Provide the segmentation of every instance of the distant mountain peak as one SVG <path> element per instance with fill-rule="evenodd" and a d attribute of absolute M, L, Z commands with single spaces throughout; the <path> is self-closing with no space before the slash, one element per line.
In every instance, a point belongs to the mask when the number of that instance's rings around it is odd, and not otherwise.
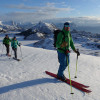
<path fill-rule="evenodd" d="M 35 25 L 32 29 L 32 31 L 40 32 L 44 33 L 48 33 L 49 34 L 53 32 L 56 28 L 57 27 L 52 24 L 48 23 L 46 23 L 41 21 Z"/>

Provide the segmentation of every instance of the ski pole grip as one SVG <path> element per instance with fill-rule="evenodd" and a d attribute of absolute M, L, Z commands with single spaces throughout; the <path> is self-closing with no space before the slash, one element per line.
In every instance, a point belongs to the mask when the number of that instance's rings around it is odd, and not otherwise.
<path fill-rule="evenodd" d="M 79 55 L 80 57 L 80 53 L 78 48 L 77 51 L 77 60 Z"/>

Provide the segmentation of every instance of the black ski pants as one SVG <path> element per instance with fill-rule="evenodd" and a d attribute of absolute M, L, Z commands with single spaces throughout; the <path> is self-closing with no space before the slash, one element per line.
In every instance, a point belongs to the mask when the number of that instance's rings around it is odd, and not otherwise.
<path fill-rule="evenodd" d="M 5 44 L 6 50 L 7 53 L 5 54 L 9 54 L 9 44 Z"/>
<path fill-rule="evenodd" d="M 14 52 L 15 57 L 17 60 L 17 48 L 13 48 L 12 46 L 12 48 Z"/>

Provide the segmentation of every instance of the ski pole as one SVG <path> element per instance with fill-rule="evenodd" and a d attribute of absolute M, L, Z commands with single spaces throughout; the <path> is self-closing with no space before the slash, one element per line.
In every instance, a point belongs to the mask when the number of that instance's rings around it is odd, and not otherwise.
<path fill-rule="evenodd" d="M 68 58 L 67 57 L 67 61 L 68 69 L 69 77 L 71 90 L 71 94 L 75 94 L 72 92 L 72 85 L 71 81 L 70 72 L 68 61 Z"/>
<path fill-rule="evenodd" d="M 11 50 L 11 57 L 12 55 L 12 48 Z"/>
<path fill-rule="evenodd" d="M 80 56 L 79 49 L 77 49 L 78 52 L 76 60 L 76 68 L 75 77 L 73 78 L 77 78 L 77 68 L 78 58 L 79 54 Z"/>
<path fill-rule="evenodd" d="M 23 60 L 22 53 L 21 46 L 20 47 L 21 57 Z"/>
<path fill-rule="evenodd" d="M 3 45 L 2 50 L 1 56 L 2 56 L 4 48 L 4 45 L 2 44 Z"/>
<path fill-rule="evenodd" d="M 77 78 L 77 66 L 78 60 L 78 56 L 77 54 L 76 63 L 76 68 L 75 77 L 73 78 Z"/>

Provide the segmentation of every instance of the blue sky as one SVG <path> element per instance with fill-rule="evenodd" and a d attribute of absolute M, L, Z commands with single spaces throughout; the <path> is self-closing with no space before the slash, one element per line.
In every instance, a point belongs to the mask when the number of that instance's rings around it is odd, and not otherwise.
<path fill-rule="evenodd" d="M 19 20 L 27 21 L 29 20 L 30 21 L 34 19 L 37 20 L 48 19 L 52 18 L 75 17 L 85 17 L 87 16 L 91 18 L 100 18 L 100 0 L 0 0 L 0 18 L 1 16 L 0 20 L 4 19 L 8 20 L 12 20 L 21 21 Z"/>

